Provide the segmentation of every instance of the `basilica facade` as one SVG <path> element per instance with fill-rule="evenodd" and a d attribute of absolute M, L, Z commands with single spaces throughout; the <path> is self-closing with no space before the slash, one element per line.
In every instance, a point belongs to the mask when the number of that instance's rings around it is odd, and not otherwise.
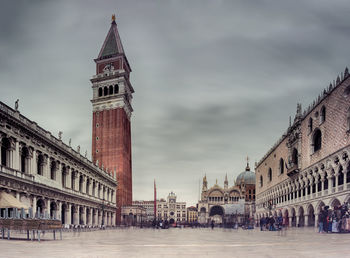
<path fill-rule="evenodd" d="M 217 181 L 212 187 L 208 188 L 208 184 L 206 176 L 204 176 L 202 186 L 201 198 L 198 204 L 198 222 L 201 224 L 207 224 L 213 221 L 219 224 L 237 223 L 242 224 L 248 220 L 246 219 L 252 218 L 255 208 L 255 173 L 251 171 L 248 162 L 246 169 L 238 175 L 233 186 L 229 186 L 228 180 L 226 175 L 224 183 L 224 187 L 219 186 Z"/>
<path fill-rule="evenodd" d="M 116 209 L 116 190 L 117 182 L 115 177 L 91 162 L 84 156 L 80 154 L 80 148 L 74 149 L 62 141 L 61 132 L 57 138 L 34 122 L 19 113 L 17 104 L 14 110 L 0 101 L 0 194 L 10 194 L 27 207 L 32 208 L 33 215 L 38 217 L 43 215 L 61 220 L 63 225 L 108 226 L 115 225 Z"/>
<path fill-rule="evenodd" d="M 349 160 L 350 150 L 350 77 L 347 67 L 344 72 L 324 90 L 308 108 L 302 110 L 301 104 L 297 104 L 297 110 L 294 120 L 290 121 L 290 125 L 287 130 L 276 143 L 257 164 L 256 168 L 257 194 L 257 202 L 256 219 L 270 215 L 282 215 L 286 224 L 290 226 L 318 226 L 318 216 L 323 206 L 328 206 L 332 209 L 337 209 L 342 203 L 350 201 L 350 164 Z"/>

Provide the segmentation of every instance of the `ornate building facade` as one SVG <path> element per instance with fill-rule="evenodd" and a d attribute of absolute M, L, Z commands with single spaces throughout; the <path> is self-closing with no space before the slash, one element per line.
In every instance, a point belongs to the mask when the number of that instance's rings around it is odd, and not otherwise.
<path fill-rule="evenodd" d="M 130 121 L 133 110 L 131 103 L 134 90 L 129 80 L 131 69 L 123 48 L 115 20 L 115 16 L 113 15 L 110 29 L 99 53 L 98 58 L 94 60 L 96 64 L 96 73 L 91 80 L 93 92 L 93 99 L 91 100 L 93 109 L 92 136 L 92 152 L 93 162 L 106 169 L 111 173 L 115 173 L 118 181 L 117 196 L 117 223 L 119 224 L 121 220 L 121 206 L 132 206 L 132 171 L 131 148 L 131 128 Z"/>
<path fill-rule="evenodd" d="M 177 223 L 185 223 L 186 221 L 186 202 L 177 202 L 177 198 L 176 193 L 172 192 L 168 194 L 167 200 L 163 199 L 157 200 L 156 204 L 157 220 L 163 220 L 163 221 L 167 220 L 170 224 Z"/>
<path fill-rule="evenodd" d="M 64 225 L 87 225 L 91 226 L 110 225 L 115 225 L 116 186 L 117 182 L 115 177 L 95 165 L 85 157 L 80 154 L 80 150 L 75 150 L 61 141 L 61 132 L 58 139 L 32 121 L 20 114 L 16 103 L 16 111 L 0 102 L 0 191 L 4 191 L 10 194 L 33 209 L 34 213 L 41 214 L 46 214 L 51 217 L 60 218 Z"/>
<path fill-rule="evenodd" d="M 255 173 L 251 171 L 248 162 L 247 165 L 246 170 L 238 175 L 233 186 L 229 187 L 228 180 L 226 174 L 223 188 L 218 185 L 217 180 L 215 185 L 208 189 L 208 183 L 205 175 L 203 179 L 201 198 L 198 204 L 198 222 L 202 224 L 206 224 L 213 220 L 217 223 L 231 223 L 235 222 L 242 223 L 248 218 L 252 217 L 254 212 L 255 196 Z"/>
<path fill-rule="evenodd" d="M 257 206 L 256 219 L 272 214 L 277 215 L 282 214 L 286 222 L 291 226 L 316 226 L 318 222 L 318 215 L 323 206 L 335 207 L 350 200 L 350 165 L 349 161 L 350 149 L 350 77 L 347 67 L 344 72 L 326 89 L 322 93 L 304 112 L 298 103 L 296 115 L 285 134 L 279 140 L 257 164 L 256 169 L 257 191 Z"/>

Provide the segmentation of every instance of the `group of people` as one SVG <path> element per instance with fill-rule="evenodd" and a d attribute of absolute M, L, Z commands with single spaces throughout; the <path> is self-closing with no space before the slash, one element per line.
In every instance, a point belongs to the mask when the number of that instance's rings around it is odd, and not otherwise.
<path fill-rule="evenodd" d="M 263 231 L 267 230 L 270 231 L 275 231 L 280 230 L 285 226 L 283 222 L 283 218 L 282 215 L 278 216 L 271 216 L 273 215 L 266 217 L 262 217 L 260 220 L 260 230 Z"/>
<path fill-rule="evenodd" d="M 344 203 L 344 204 L 339 206 L 335 206 L 333 210 L 328 207 L 330 206 L 323 206 L 319 215 L 319 233 L 341 233 L 350 232 L 350 216 L 349 207 L 348 203 Z"/>

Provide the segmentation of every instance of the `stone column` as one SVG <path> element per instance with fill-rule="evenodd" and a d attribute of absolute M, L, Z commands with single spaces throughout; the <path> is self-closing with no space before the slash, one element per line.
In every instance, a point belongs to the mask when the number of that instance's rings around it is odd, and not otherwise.
<path fill-rule="evenodd" d="M 20 168 L 19 145 L 18 141 L 13 140 L 11 141 L 10 142 L 10 148 L 8 157 L 8 161 L 9 167 L 14 169 L 16 170 L 20 170 Z"/>
<path fill-rule="evenodd" d="M 66 187 L 70 189 L 72 189 L 71 174 L 71 168 L 67 166 L 66 169 Z"/>
<path fill-rule="evenodd" d="M 66 220 L 65 220 L 68 225 L 72 224 L 71 217 L 71 204 L 67 203 L 66 208 L 67 206 L 66 214 L 65 212 L 66 216 Z"/>
<path fill-rule="evenodd" d="M 87 179 L 85 175 L 83 175 L 83 180 L 82 189 L 82 193 L 86 193 L 86 179 Z"/>
<path fill-rule="evenodd" d="M 57 181 L 60 185 L 62 181 L 62 164 L 59 162 L 57 162 L 56 173 L 56 177 L 55 181 Z"/>
<path fill-rule="evenodd" d="M 340 174 L 337 173 L 333 176 L 335 176 L 335 191 L 338 192 L 338 185 L 339 181 L 338 180 L 338 175 Z"/>
<path fill-rule="evenodd" d="M 323 177 L 321 177 L 321 195 L 324 196 L 324 184 L 325 178 Z"/>
<path fill-rule="evenodd" d="M 330 177 L 328 183 L 328 194 L 331 194 L 332 192 L 333 186 L 333 182 L 334 178 L 332 177 Z"/>
<path fill-rule="evenodd" d="M 93 224 L 93 208 L 89 208 L 90 212 L 90 214 L 88 223 L 91 227 Z"/>
<path fill-rule="evenodd" d="M 115 212 L 113 212 L 112 215 L 112 226 L 115 226 L 116 221 L 115 220 Z"/>
<path fill-rule="evenodd" d="M 73 224 L 75 225 L 79 225 L 79 205 L 76 205 L 75 208 L 73 216 Z"/>
<path fill-rule="evenodd" d="M 86 219 L 87 215 L 87 207 L 84 206 L 83 209 L 82 224 L 85 225 L 87 224 L 87 217 Z"/>
<path fill-rule="evenodd" d="M 314 216 L 315 214 L 315 223 L 314 227 L 317 228 L 318 228 L 319 220 L 319 213 L 315 213 Z"/>
<path fill-rule="evenodd" d="M 57 201 L 58 204 L 56 218 L 57 218 L 61 220 L 63 219 L 61 217 L 62 213 L 62 202 L 61 201 Z"/>
<path fill-rule="evenodd" d="M 51 202 L 49 198 L 47 201 L 47 207 L 46 208 L 48 215 L 49 219 L 51 217 L 50 210 L 50 206 Z"/>
<path fill-rule="evenodd" d="M 38 171 L 37 170 L 38 155 L 37 151 L 29 147 L 29 149 L 31 149 L 33 150 L 28 152 L 31 153 L 29 157 L 28 164 L 29 162 L 28 166 L 29 164 L 28 169 L 29 167 L 28 173 L 31 174 L 37 174 Z"/>
<path fill-rule="evenodd" d="M 347 184 L 346 180 L 347 172 L 346 166 L 342 166 L 344 167 L 343 174 L 343 187 L 344 191 L 346 188 L 346 184 Z"/>
<path fill-rule="evenodd" d="M 77 171 L 75 171 L 75 190 L 78 191 L 79 191 L 79 185 L 80 177 L 80 173 Z"/>
<path fill-rule="evenodd" d="M 308 220 L 309 218 L 308 214 L 305 214 L 304 219 L 305 217 L 304 224 L 305 227 L 309 226 Z"/>
<path fill-rule="evenodd" d="M 33 215 L 33 217 L 35 217 L 37 210 L 37 201 L 36 196 L 33 196 L 32 201 Z"/>
<path fill-rule="evenodd" d="M 292 227 L 292 217 L 289 217 L 289 226 Z"/>

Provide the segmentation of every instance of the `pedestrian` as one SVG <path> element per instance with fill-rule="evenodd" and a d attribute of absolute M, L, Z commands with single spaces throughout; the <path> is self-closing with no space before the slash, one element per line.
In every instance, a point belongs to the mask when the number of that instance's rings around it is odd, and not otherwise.
<path fill-rule="evenodd" d="M 212 220 L 211 223 L 211 227 L 213 230 L 214 226 L 214 220 Z"/>
<path fill-rule="evenodd" d="M 320 212 L 318 220 L 319 220 L 319 233 L 323 233 L 324 231 L 323 225 L 324 219 L 324 210 L 322 206 L 321 212 Z"/>

